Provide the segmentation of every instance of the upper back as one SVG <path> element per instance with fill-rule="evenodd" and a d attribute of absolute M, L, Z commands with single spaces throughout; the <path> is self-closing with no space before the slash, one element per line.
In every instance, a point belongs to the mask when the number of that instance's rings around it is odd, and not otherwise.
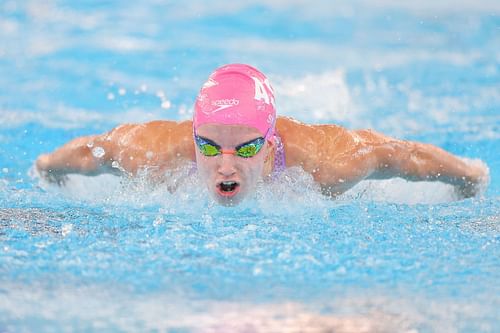
<path fill-rule="evenodd" d="M 317 168 L 321 160 L 334 158 L 337 155 L 345 151 L 349 145 L 350 137 L 349 132 L 342 127 L 335 125 L 309 125 L 287 117 L 278 117 L 276 127 L 285 147 L 286 161 L 287 166 L 302 166 L 306 171 L 311 172 Z"/>

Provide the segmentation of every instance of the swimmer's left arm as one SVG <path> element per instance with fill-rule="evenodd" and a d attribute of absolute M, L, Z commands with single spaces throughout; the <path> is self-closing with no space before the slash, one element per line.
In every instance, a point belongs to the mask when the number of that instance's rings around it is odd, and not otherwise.
<path fill-rule="evenodd" d="M 438 147 L 428 144 L 394 139 L 369 130 L 362 130 L 351 133 L 361 138 L 361 144 L 357 145 L 357 153 L 366 152 L 367 156 L 363 160 L 367 179 L 385 179 L 395 177 L 400 177 L 412 181 L 440 181 L 455 186 L 461 196 L 465 198 L 472 197 L 478 193 L 481 185 L 487 182 L 488 170 L 482 162 L 468 162 L 443 150 Z"/>
<path fill-rule="evenodd" d="M 488 168 L 480 161 L 469 162 L 453 155 L 433 145 L 395 139 L 370 130 L 350 131 L 340 126 L 332 125 L 307 125 L 291 119 L 280 117 L 277 122 L 277 127 L 286 146 L 287 166 L 299 166 L 312 175 L 315 181 L 319 183 L 324 193 L 330 196 L 340 195 L 364 179 L 383 179 L 398 177 L 413 181 L 420 181 L 431 180 L 440 181 L 453 185 L 462 197 L 471 197 L 477 194 L 481 188 L 488 180 Z"/>

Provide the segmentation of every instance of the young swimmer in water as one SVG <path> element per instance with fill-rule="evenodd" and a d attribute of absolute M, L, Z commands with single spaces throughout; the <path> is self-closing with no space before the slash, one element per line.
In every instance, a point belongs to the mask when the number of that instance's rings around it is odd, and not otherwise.
<path fill-rule="evenodd" d="M 50 181 L 61 183 L 67 174 L 76 173 L 87 175 L 96 175 L 104 173 L 135 175 L 141 170 L 147 169 L 150 176 L 161 179 L 167 171 L 196 160 L 197 171 L 216 201 L 224 205 L 233 205 L 238 203 L 250 193 L 261 178 L 270 178 L 288 167 L 299 166 L 312 175 L 325 194 L 334 197 L 346 191 L 360 181 L 366 179 L 383 179 L 398 177 L 413 181 L 439 181 L 453 185 L 464 199 L 476 195 L 481 184 L 487 182 L 488 170 L 483 164 L 466 162 L 433 145 L 394 139 L 370 130 L 350 131 L 337 125 L 307 125 L 289 118 L 276 116 L 273 90 L 266 77 L 255 68 L 241 64 L 230 64 L 217 69 L 203 86 L 196 101 L 193 121 L 176 122 L 170 121 L 155 121 L 144 124 L 122 125 L 105 134 L 78 138 L 66 144 L 51 154 L 41 155 L 36 162 L 37 169 L 43 177 Z"/>

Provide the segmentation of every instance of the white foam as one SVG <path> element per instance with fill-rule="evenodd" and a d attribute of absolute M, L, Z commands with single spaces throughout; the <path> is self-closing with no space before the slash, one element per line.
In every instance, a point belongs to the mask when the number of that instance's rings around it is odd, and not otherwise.
<path fill-rule="evenodd" d="M 247 211 L 266 216 L 292 216 L 311 213 L 318 214 L 328 214 L 328 210 L 338 204 L 358 200 L 377 201 L 408 204 L 433 204 L 453 201 L 458 199 L 453 187 L 439 182 L 409 182 L 398 178 L 386 180 L 363 181 L 335 200 L 322 195 L 319 185 L 314 182 L 311 175 L 298 168 L 289 168 L 272 182 L 260 182 L 254 192 L 238 206 L 228 210 L 237 214 Z M 171 171 L 163 184 L 152 183 L 145 172 L 142 176 L 130 179 L 111 175 L 101 175 L 93 177 L 78 175 L 69 175 L 63 187 L 42 181 L 32 168 L 31 176 L 39 181 L 39 186 L 52 193 L 59 193 L 71 199 L 106 205 L 124 205 L 141 208 L 147 206 L 160 206 L 162 210 L 174 214 L 188 211 L 197 216 L 223 213 L 228 209 L 217 205 L 210 197 L 208 192 L 191 165 Z"/>
<path fill-rule="evenodd" d="M 310 74 L 300 77 L 289 77 L 277 76 L 273 77 L 273 84 L 276 91 L 278 109 L 284 114 L 300 119 L 305 119 L 310 122 L 341 121 L 345 121 L 349 119 L 357 119 L 362 118 L 351 97 L 350 91 L 346 83 L 344 71 L 340 70 L 329 71 L 314 75 Z"/>
<path fill-rule="evenodd" d="M 453 186 L 439 182 L 410 182 L 400 178 L 394 178 L 387 180 L 372 180 L 362 181 L 341 196 L 338 200 L 361 200 L 385 202 L 405 204 L 434 204 L 454 201 L 458 199 Z"/>

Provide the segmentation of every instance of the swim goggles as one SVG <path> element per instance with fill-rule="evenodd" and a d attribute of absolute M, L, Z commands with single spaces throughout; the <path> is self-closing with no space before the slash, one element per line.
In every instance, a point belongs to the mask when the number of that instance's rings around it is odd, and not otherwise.
<path fill-rule="evenodd" d="M 194 138 L 197 146 L 201 153 L 205 156 L 216 156 L 222 154 L 233 154 L 245 158 L 250 158 L 256 155 L 260 151 L 266 141 L 263 137 L 259 137 L 250 141 L 241 144 L 236 146 L 234 150 L 223 150 L 221 146 L 210 140 L 199 136 L 194 133 Z"/>

